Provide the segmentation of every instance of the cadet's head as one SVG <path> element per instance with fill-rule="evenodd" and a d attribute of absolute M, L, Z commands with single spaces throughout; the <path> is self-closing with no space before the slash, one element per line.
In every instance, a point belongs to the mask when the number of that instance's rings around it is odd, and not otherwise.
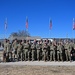
<path fill-rule="evenodd" d="M 13 40 L 16 42 L 17 42 L 17 39 Z"/>
<path fill-rule="evenodd" d="M 22 44 L 22 42 L 19 42 L 19 44 Z"/>
<path fill-rule="evenodd" d="M 17 41 L 17 37 L 15 40 Z"/>
<path fill-rule="evenodd" d="M 72 39 L 70 42 L 73 43 Z"/>
<path fill-rule="evenodd" d="M 42 42 L 43 42 L 43 39 L 39 40 Z"/>
<path fill-rule="evenodd" d="M 46 40 L 43 41 L 46 42 Z"/>
<path fill-rule="evenodd" d="M 40 44 L 40 40 L 36 43 Z"/>
<path fill-rule="evenodd" d="M 52 40 L 55 41 L 55 38 Z"/>
<path fill-rule="evenodd" d="M 7 39 L 5 39 L 4 42 L 7 42 Z"/>
<path fill-rule="evenodd" d="M 27 44 L 29 41 L 30 40 L 26 40 Z"/>
<path fill-rule="evenodd" d="M 43 43 L 46 43 L 46 40 L 43 40 Z"/>
<path fill-rule="evenodd" d="M 23 41 L 26 43 L 26 40 Z"/>
<path fill-rule="evenodd" d="M 52 45 L 52 42 L 49 43 Z"/>
<path fill-rule="evenodd" d="M 10 40 L 7 40 L 7 42 L 10 42 Z"/>
<path fill-rule="evenodd" d="M 49 41 L 50 40 L 46 39 L 46 42 L 49 43 Z"/>
<path fill-rule="evenodd" d="M 59 45 L 61 45 L 61 42 L 59 42 Z"/>
<path fill-rule="evenodd" d="M 23 42 L 24 42 L 24 39 L 20 40 Z"/>
<path fill-rule="evenodd" d="M 36 42 L 36 39 L 34 39 L 34 42 Z"/>
<path fill-rule="evenodd" d="M 56 44 L 59 45 L 59 42 Z"/>

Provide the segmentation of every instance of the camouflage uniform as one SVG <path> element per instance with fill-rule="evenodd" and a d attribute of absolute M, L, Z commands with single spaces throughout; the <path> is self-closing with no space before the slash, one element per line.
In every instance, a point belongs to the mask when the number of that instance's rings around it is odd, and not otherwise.
<path fill-rule="evenodd" d="M 7 45 L 7 49 L 8 61 L 10 59 L 11 62 L 12 60 L 12 47 L 9 40 L 8 39 Z"/>
<path fill-rule="evenodd" d="M 40 60 L 42 60 L 43 52 L 42 53 L 43 50 L 42 49 L 43 43 L 41 39 L 40 44 L 40 49 L 41 47 L 40 52 Z"/>
<path fill-rule="evenodd" d="M 21 57 L 21 62 L 22 60 L 22 54 L 23 56 L 22 52 L 23 46 L 21 43 L 21 41 L 18 45 L 17 54 L 18 61 Z"/>
<path fill-rule="evenodd" d="M 7 42 L 5 40 L 4 45 L 4 51 L 7 52 Z"/>
<path fill-rule="evenodd" d="M 47 43 L 44 42 L 43 45 L 43 49 L 44 61 L 46 61 L 47 57 L 48 53 L 47 55 L 48 51 L 47 53 L 48 46 Z"/>
<path fill-rule="evenodd" d="M 39 41 L 36 45 L 37 53 L 37 59 L 40 60 L 40 54 L 41 46 Z"/>
<path fill-rule="evenodd" d="M 25 58 L 25 62 L 28 58 L 28 56 L 29 44 L 27 41 L 25 44 L 24 42 L 24 50 Z"/>
<path fill-rule="evenodd" d="M 50 61 L 52 61 L 53 51 L 53 43 L 51 43 L 50 48 Z"/>
<path fill-rule="evenodd" d="M 71 51 L 73 47 L 73 43 L 71 41 L 69 44 L 68 56 L 70 61 L 71 61 Z"/>
<path fill-rule="evenodd" d="M 53 60 L 56 61 L 56 56 L 55 58 L 57 47 L 55 43 L 53 46 Z"/>
<path fill-rule="evenodd" d="M 66 61 L 68 61 L 68 56 L 69 46 L 68 41 L 65 45 L 65 49 Z"/>
<path fill-rule="evenodd" d="M 31 47 L 32 53 L 32 61 L 36 60 L 35 59 L 34 55 L 35 57 L 35 53 L 36 47 L 35 43 L 32 43 Z"/>
<path fill-rule="evenodd" d="M 48 54 L 47 52 L 48 56 L 47 54 L 47 59 L 49 62 L 50 58 L 50 48 L 51 42 L 47 42 L 48 47 L 47 50 Z"/>
<path fill-rule="evenodd" d="M 17 50 L 18 44 L 17 40 L 15 40 L 12 45 L 13 51 L 13 57 L 14 61 L 16 57 L 17 59 Z"/>
<path fill-rule="evenodd" d="M 60 46 L 58 42 L 57 49 L 57 59 L 59 62 L 60 59 L 60 55 L 59 57 L 60 53 Z"/>
<path fill-rule="evenodd" d="M 73 47 L 75 51 L 75 43 L 73 43 Z"/>
<path fill-rule="evenodd" d="M 29 43 L 28 55 L 28 59 L 30 62 L 31 56 L 31 42 L 29 40 L 28 44 Z"/>
<path fill-rule="evenodd" d="M 23 38 L 21 42 L 22 46 L 22 60 L 25 60 L 24 48 L 25 39 L 24 41 Z"/>
<path fill-rule="evenodd" d="M 6 58 L 7 54 L 6 56 L 7 52 L 7 40 L 5 38 L 4 42 L 4 46 L 3 57 L 3 61 L 6 62 Z"/>
<path fill-rule="evenodd" d="M 61 61 L 64 61 L 63 56 L 64 58 L 64 52 L 65 52 L 63 43 L 61 42 L 59 45 L 60 57 Z"/>

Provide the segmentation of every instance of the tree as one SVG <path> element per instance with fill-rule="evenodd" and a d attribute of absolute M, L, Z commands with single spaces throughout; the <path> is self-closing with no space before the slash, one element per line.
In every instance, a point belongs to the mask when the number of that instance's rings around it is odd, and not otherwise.
<path fill-rule="evenodd" d="M 21 32 L 20 30 L 17 32 L 10 33 L 12 34 L 9 36 L 20 37 L 30 37 L 30 33 L 29 35 L 28 31 L 24 30 L 26 31 L 22 30 Z"/>

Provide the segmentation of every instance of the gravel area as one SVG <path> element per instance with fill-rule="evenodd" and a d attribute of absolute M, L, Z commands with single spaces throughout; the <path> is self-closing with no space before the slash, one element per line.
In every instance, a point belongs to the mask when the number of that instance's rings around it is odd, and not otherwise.
<path fill-rule="evenodd" d="M 10 64 L 10 63 L 0 63 L 0 75 L 75 75 L 75 66 L 72 65 L 72 66 L 70 65 L 70 66 L 62 66 L 62 65 L 55 66 L 55 65 L 54 66 L 53 65 L 51 66 L 51 65 L 45 65 L 45 66 L 44 65 L 26 65 L 26 64 L 25 65 L 21 65 L 22 64 L 22 62 L 15 62 L 16 63 L 19 65 L 11 64 L 11 65 L 7 65 L 7 64 Z M 66 61 L 64 64 L 67 63 Z M 47 62 L 44 62 L 44 63 L 47 63 Z M 56 62 L 53 62 L 53 63 L 56 63 Z M 68 62 L 69 64 L 70 62 Z M 17 63 L 20 63 L 20 64 Z M 23 63 L 24 64 L 24 62 Z M 14 63 L 14 62 L 13 62 Z M 26 62 L 25 63 L 26 63 Z M 28 62 L 27 63 L 28 63 Z M 30 62 L 31 63 L 31 62 Z M 35 63 L 35 62 L 34 63 Z M 51 63 L 52 63 L 52 62 Z M 63 62 L 62 63 L 63 63 Z M 74 63 L 75 63 L 75 62 Z M 72 63 L 71 64 L 72 64 Z M 3 65 L 4 64 L 4 65 Z M 5 65 L 6 64 L 6 65 Z"/>

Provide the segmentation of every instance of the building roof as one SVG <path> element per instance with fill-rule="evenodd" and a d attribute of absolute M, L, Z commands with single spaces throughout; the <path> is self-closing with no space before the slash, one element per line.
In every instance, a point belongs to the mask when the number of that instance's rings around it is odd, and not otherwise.
<path fill-rule="evenodd" d="M 9 36 L 9 40 L 15 40 L 13 39 L 23 40 L 21 39 L 29 40 L 40 39 L 42 38 L 38 36 L 28 37 L 15 37 L 11 36 L 10 38 Z"/>

